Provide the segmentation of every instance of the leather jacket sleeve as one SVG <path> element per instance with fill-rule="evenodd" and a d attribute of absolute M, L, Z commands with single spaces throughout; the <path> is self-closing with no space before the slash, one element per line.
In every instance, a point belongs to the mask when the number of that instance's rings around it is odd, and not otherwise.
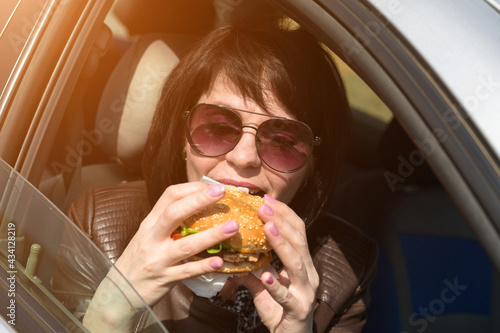
<path fill-rule="evenodd" d="M 111 266 L 111 263 L 96 249 L 88 241 L 82 233 L 77 233 L 75 229 L 64 230 L 63 238 L 57 252 L 55 271 L 52 280 L 52 292 L 65 307 L 73 313 L 78 319 L 82 319 L 89 305 L 95 291 Z"/>
<path fill-rule="evenodd" d="M 318 304 L 315 310 L 314 320 L 316 332 L 361 332 L 366 320 L 366 313 L 370 300 L 369 286 L 376 273 L 377 253 L 377 247 L 375 242 L 367 237 L 359 230 L 345 221 L 333 216 L 326 216 L 320 223 L 316 223 L 308 232 L 309 242 L 312 252 L 314 263 L 320 277 L 317 298 Z"/>
<path fill-rule="evenodd" d="M 99 249 L 89 248 L 93 244 L 83 239 L 84 235 L 73 230 L 65 230 L 62 241 L 57 254 L 55 271 L 52 281 L 52 292 L 78 319 L 83 317 L 95 291 L 115 260 L 119 257 L 138 228 L 141 222 L 150 210 L 144 182 L 129 183 L 90 189 L 69 208 L 67 215 Z"/>

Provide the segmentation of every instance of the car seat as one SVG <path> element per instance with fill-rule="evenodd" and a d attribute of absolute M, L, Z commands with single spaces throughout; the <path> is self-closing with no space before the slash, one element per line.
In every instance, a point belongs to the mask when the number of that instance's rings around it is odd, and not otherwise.
<path fill-rule="evenodd" d="M 106 185 L 139 179 L 141 175 L 140 167 L 142 154 L 155 109 L 159 100 L 164 83 L 171 69 L 177 64 L 179 57 L 198 37 L 194 35 L 168 34 L 146 34 L 137 38 L 117 63 L 105 85 L 95 114 L 95 120 L 91 128 L 74 129 L 80 133 L 75 146 L 81 145 L 84 156 L 103 152 L 107 159 L 101 159 L 99 163 L 84 164 L 80 159 L 78 166 L 71 171 L 71 181 L 67 181 L 67 174 L 61 174 L 46 180 L 41 184 L 40 189 L 53 202 L 64 211 L 75 200 L 89 188 L 101 185 Z"/>
<path fill-rule="evenodd" d="M 332 212 L 360 227 L 379 243 L 379 255 L 378 272 L 371 286 L 372 303 L 368 311 L 368 321 L 363 332 L 498 332 L 499 280 L 481 246 L 474 239 L 459 211 L 424 161 L 423 156 L 413 144 L 397 121 L 393 120 L 388 126 L 380 142 L 379 154 L 383 167 L 363 172 L 345 181 L 339 186 L 331 206 Z"/>
<path fill-rule="evenodd" d="M 82 101 L 86 106 L 83 115 L 74 116 L 74 111 L 70 110 L 70 121 L 66 125 L 68 135 L 60 140 L 64 143 L 64 147 L 59 147 L 60 156 L 56 163 L 61 163 L 63 171 L 70 168 L 70 172 L 61 172 L 44 180 L 40 185 L 40 190 L 54 203 L 64 211 L 81 195 L 89 188 L 101 185 L 106 185 L 135 180 L 141 177 L 140 164 L 142 152 L 165 79 L 182 54 L 204 33 L 216 26 L 240 19 L 241 12 L 253 17 L 267 9 L 263 4 L 248 0 L 226 5 L 223 0 L 202 4 L 207 10 L 201 12 L 205 21 L 198 20 L 194 25 L 189 10 L 184 10 L 174 22 L 165 22 L 165 11 L 170 16 L 189 5 L 183 1 L 165 3 L 159 0 L 151 3 L 122 0 L 115 6 L 115 12 L 131 33 L 139 34 L 130 47 L 129 41 L 115 40 L 115 47 L 110 49 L 126 50 L 111 73 L 102 92 L 97 109 L 92 102 Z M 93 121 L 83 129 L 83 119 L 89 114 Z M 78 155 L 79 149 L 87 161 L 82 161 Z M 100 91 L 100 87 L 91 87 L 87 89 Z M 184 21 L 181 25 L 176 24 L 177 20 Z M 150 31 L 163 31 L 156 34 Z M 71 161 L 68 168 L 68 157 Z"/>

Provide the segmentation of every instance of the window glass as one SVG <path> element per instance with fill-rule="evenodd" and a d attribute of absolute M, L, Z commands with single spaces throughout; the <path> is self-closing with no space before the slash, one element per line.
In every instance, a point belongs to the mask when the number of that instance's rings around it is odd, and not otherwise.
<path fill-rule="evenodd" d="M 106 256 L 101 252 L 83 232 L 35 188 L 0 159 L 0 279 L 7 288 L 0 289 L 0 298 L 4 305 L 0 315 L 7 323 L 20 332 L 37 331 L 50 332 L 84 332 L 81 321 L 91 298 L 103 278 L 107 282 L 112 279 L 102 297 L 94 308 L 106 305 L 106 300 L 121 298 L 135 305 L 142 301 L 129 284 L 113 266 Z M 147 332 L 166 332 L 150 311 Z M 144 315 L 150 310 L 144 303 Z"/>
<path fill-rule="evenodd" d="M 387 124 L 392 118 L 392 113 L 389 109 L 373 91 L 350 67 L 331 51 L 328 47 L 324 46 L 331 54 L 335 61 L 344 81 L 348 99 L 351 108 L 369 115 Z M 301 26 L 290 18 L 287 18 L 288 23 L 291 23 L 292 28 L 298 28 Z"/>
<path fill-rule="evenodd" d="M 344 80 L 350 106 L 354 109 L 365 113 L 386 123 L 392 119 L 392 114 L 389 109 L 363 80 L 346 64 L 342 60 L 336 56 L 334 56 L 335 60 Z"/>
<path fill-rule="evenodd" d="M 19 0 L 5 0 L 1 2 L 0 7 L 0 33 L 4 30 L 7 25 L 9 21 L 9 18 L 11 15 L 19 5 L 21 1 Z"/>
<path fill-rule="evenodd" d="M 30 34 L 33 29 L 46 1 L 42 0 L 0 0 L 0 48 L 2 57 L 0 63 L 0 92 L 1 92 L 21 52 L 27 41 Z"/>

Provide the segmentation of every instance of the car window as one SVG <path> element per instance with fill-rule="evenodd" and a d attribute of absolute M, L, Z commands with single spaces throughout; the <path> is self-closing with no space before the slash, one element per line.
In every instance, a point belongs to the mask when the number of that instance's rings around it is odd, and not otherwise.
<path fill-rule="evenodd" d="M 3 288 L 0 292 L 7 305 L 0 314 L 6 322 L 18 331 L 27 332 L 36 327 L 41 331 L 74 332 L 84 331 L 81 320 L 95 289 L 106 276 L 113 274 L 115 290 L 109 288 L 107 296 L 127 295 L 129 301 L 142 302 L 125 279 L 114 269 L 112 264 L 84 233 L 34 187 L 15 172 L 0 158 L 0 189 L 4 189 L 0 196 L 0 231 L 4 238 L 0 240 L 0 280 L 9 288 Z M 164 333 L 164 329 L 144 303 L 145 313 L 138 320 L 148 319 L 152 324 L 147 329 Z"/>
<path fill-rule="evenodd" d="M 11 73 L 11 71 L 25 45 L 39 15 L 46 1 L 40 1 L 32 0 L 28 1 L 12 0 L 2 0 L 0 3 L 0 48 L 2 51 L 2 60 L 0 63 L 0 87 L 4 86 Z"/>
<path fill-rule="evenodd" d="M 1 9 L 0 14 L 0 32 L 3 32 L 8 24 L 10 18 L 13 12 L 15 12 L 21 1 L 17 0 L 13 1 L 13 0 L 10 1 L 6 0 L 2 1 L 0 9 Z"/>
<path fill-rule="evenodd" d="M 344 62 L 339 57 L 333 56 L 344 80 L 348 98 L 351 108 L 371 116 L 385 123 L 389 122 L 392 118 L 392 113 L 384 103 L 362 79 Z"/>
<path fill-rule="evenodd" d="M 362 112 L 362 113 L 370 116 L 384 123 L 388 123 L 393 117 L 392 112 L 378 96 L 365 82 L 356 72 L 331 50 L 324 44 L 325 49 L 329 52 L 334 59 L 342 77 L 344 82 L 349 104 L 351 109 Z M 301 26 L 291 18 L 286 19 L 297 28 Z"/>

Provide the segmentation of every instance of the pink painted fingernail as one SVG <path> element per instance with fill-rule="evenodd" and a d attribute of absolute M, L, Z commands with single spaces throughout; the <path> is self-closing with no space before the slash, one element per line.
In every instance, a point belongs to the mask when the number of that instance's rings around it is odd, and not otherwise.
<path fill-rule="evenodd" d="M 224 193 L 225 191 L 225 186 L 221 184 L 210 184 L 208 188 L 208 194 L 213 197 L 217 197 Z"/>
<path fill-rule="evenodd" d="M 277 203 L 277 200 L 270 196 L 266 194 L 264 196 L 265 200 L 266 199 L 271 203 Z"/>
<path fill-rule="evenodd" d="M 263 211 L 266 215 L 270 216 L 274 216 L 274 212 L 268 205 L 264 204 L 263 207 Z"/>
<path fill-rule="evenodd" d="M 276 226 L 273 222 L 267 222 L 270 223 L 269 231 L 270 229 L 270 231 L 273 236 L 277 237 L 281 234 L 280 233 Z"/>
<path fill-rule="evenodd" d="M 238 223 L 234 220 L 230 220 L 223 225 L 222 228 L 223 233 L 228 234 L 230 234 L 236 232 L 239 228 L 239 227 Z"/>
<path fill-rule="evenodd" d="M 210 266 L 215 269 L 220 269 L 222 266 L 222 261 L 218 258 L 215 259 L 210 262 Z"/>
<path fill-rule="evenodd" d="M 265 276 L 265 282 L 270 285 L 274 283 L 274 279 L 272 275 L 270 274 L 268 274 L 266 278 Z"/>

